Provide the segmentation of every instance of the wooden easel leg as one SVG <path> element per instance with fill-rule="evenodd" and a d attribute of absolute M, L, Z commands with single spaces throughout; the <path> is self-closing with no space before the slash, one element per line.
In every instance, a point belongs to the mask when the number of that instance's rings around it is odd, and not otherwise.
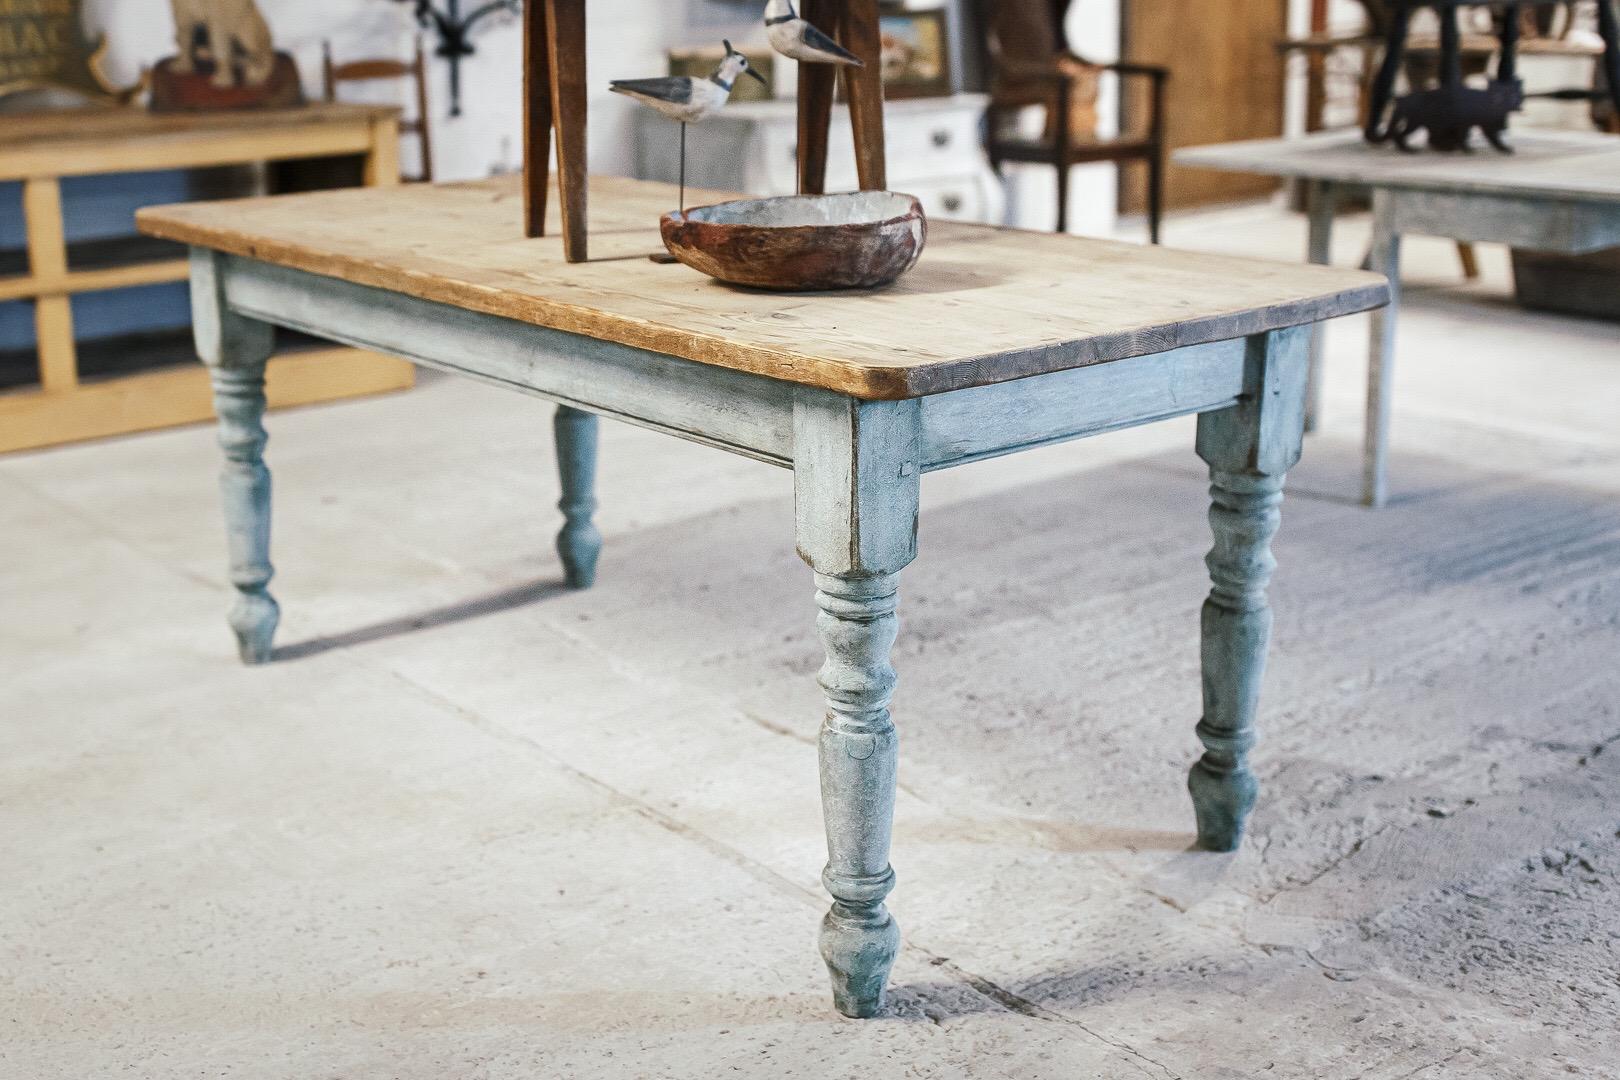
<path fill-rule="evenodd" d="M 545 0 L 552 95 L 552 108 L 557 140 L 559 185 L 561 199 L 565 256 L 569 262 L 584 262 L 587 257 L 587 178 L 586 141 L 587 129 L 585 0 Z"/>
<path fill-rule="evenodd" d="M 833 65 L 800 63 L 798 67 L 798 151 L 799 193 L 804 194 L 824 194 L 831 115 L 838 71 Z M 842 5 L 832 0 L 803 0 L 801 13 L 803 18 L 837 39 Z"/>
<path fill-rule="evenodd" d="M 863 68 L 843 68 L 846 92 L 852 120 L 859 185 L 862 190 L 884 190 L 887 186 L 883 102 L 881 35 L 877 0 L 851 0 L 846 4 L 840 39 L 842 44 L 864 62 Z"/>
<path fill-rule="evenodd" d="M 533 2 L 524 6 L 524 162 L 525 234 L 531 238 L 544 236 L 550 177 L 549 168 L 553 122 L 547 3 Z"/>

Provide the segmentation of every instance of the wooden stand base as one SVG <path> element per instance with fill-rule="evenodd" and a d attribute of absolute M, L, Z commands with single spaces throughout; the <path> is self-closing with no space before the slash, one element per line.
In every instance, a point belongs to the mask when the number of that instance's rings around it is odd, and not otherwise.
<path fill-rule="evenodd" d="M 212 387 L 207 369 L 195 363 L 96 382 L 86 382 L 62 391 L 10 392 L 0 396 L 0 453 L 207 421 L 214 418 Z M 338 347 L 284 354 L 268 365 L 267 394 L 272 409 L 404 389 L 413 386 L 414 369 L 408 362 L 360 350 Z"/>

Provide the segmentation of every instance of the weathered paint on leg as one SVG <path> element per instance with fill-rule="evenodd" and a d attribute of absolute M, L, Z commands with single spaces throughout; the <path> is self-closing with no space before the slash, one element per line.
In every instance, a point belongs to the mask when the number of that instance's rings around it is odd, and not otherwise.
<path fill-rule="evenodd" d="M 237 639 L 239 655 L 245 664 L 260 664 L 270 661 L 275 631 L 279 621 L 279 607 L 267 589 L 274 572 L 270 559 L 272 477 L 262 458 L 268 437 L 261 421 L 266 407 L 263 364 L 243 369 L 216 368 L 211 371 L 221 446 L 227 457 L 221 475 L 221 490 L 226 524 L 231 580 L 238 594 L 228 619 Z"/>
<path fill-rule="evenodd" d="M 896 786 L 898 738 L 888 710 L 896 679 L 889 658 L 898 630 L 896 603 L 899 571 L 915 557 L 921 445 L 920 411 L 916 402 L 861 402 L 836 395 L 805 391 L 796 398 L 794 455 L 798 549 L 815 572 L 818 629 L 826 657 L 818 678 L 828 703 L 819 742 L 822 797 L 829 855 L 822 879 L 834 901 L 820 928 L 820 950 L 830 972 L 835 1008 L 849 1017 L 872 1017 L 882 1011 L 887 980 L 900 946 L 900 930 L 883 902 L 895 884 L 889 854 Z"/>
<path fill-rule="evenodd" d="M 1250 338 L 1248 389 L 1237 407 L 1200 415 L 1197 452 L 1210 465 L 1214 544 L 1206 560 L 1213 586 L 1202 612 L 1202 675 L 1204 715 L 1195 729 L 1206 751 L 1190 772 L 1188 783 L 1197 817 L 1199 846 L 1212 851 L 1233 851 L 1239 846 L 1259 788 L 1249 763 L 1272 622 L 1266 591 L 1276 564 L 1269 547 L 1279 525 L 1285 473 L 1299 460 L 1309 373 L 1309 328 L 1296 328 Z"/>
<path fill-rule="evenodd" d="M 564 515 L 565 523 L 557 538 L 556 546 L 564 568 L 567 586 L 578 589 L 588 588 L 594 583 L 598 559 L 604 540 L 592 520 L 598 504 L 594 496 L 599 424 L 597 416 L 568 406 L 558 406 L 554 419 L 554 434 L 562 491 L 558 506 Z"/>
<path fill-rule="evenodd" d="M 230 310 L 223 297 L 227 256 L 194 248 L 191 258 L 191 289 L 194 337 L 199 358 L 210 368 L 221 444 L 226 458 L 221 480 L 231 579 L 238 595 L 229 617 L 242 661 L 251 665 L 269 662 L 280 611 L 267 586 L 274 573 L 269 557 L 271 529 L 271 478 L 262 456 L 268 436 L 262 424 L 266 405 L 264 385 L 266 364 L 274 346 L 271 326 Z"/>
<path fill-rule="evenodd" d="M 889 853 L 897 769 L 897 735 L 888 709 L 896 677 L 888 656 L 897 634 L 896 576 L 838 577 L 816 575 L 817 623 L 826 658 L 818 679 L 826 695 L 827 711 L 819 740 L 822 798 L 829 854 L 822 881 L 835 900 L 821 927 L 820 949 L 832 977 L 835 1007 L 850 1017 L 871 1017 L 882 1009 L 886 981 L 900 945 L 899 929 L 883 902 L 895 883 Z"/>

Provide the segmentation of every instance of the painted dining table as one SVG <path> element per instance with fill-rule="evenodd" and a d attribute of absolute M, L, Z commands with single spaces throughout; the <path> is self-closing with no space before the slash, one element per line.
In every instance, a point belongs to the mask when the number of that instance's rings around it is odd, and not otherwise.
<path fill-rule="evenodd" d="M 776 294 L 725 287 L 681 266 L 654 264 L 658 218 L 677 194 L 671 186 L 598 177 L 592 181 L 592 261 L 567 264 L 559 239 L 526 239 L 517 180 L 335 192 L 147 209 L 138 220 L 146 232 L 190 245 L 197 350 L 214 377 L 225 464 L 222 483 L 235 604 L 229 618 L 245 662 L 269 661 L 279 611 L 270 594 L 270 476 L 264 461 L 264 367 L 274 326 L 291 327 L 553 401 L 564 521 L 557 543 L 568 584 L 590 586 L 603 540 L 592 522 L 599 416 L 607 416 L 793 470 L 797 549 L 813 572 L 826 711 L 818 746 L 828 857 L 822 879 L 833 900 L 819 935 L 838 1010 L 853 1017 L 876 1015 L 901 936 L 884 903 L 895 881 L 889 859 L 898 741 L 890 713 L 899 572 L 917 555 L 920 480 L 925 472 L 1196 412 L 1198 453 L 1210 467 L 1214 545 L 1207 562 L 1214 583 L 1202 615 L 1204 713 L 1195 730 L 1206 749 L 1189 776 L 1200 845 L 1223 852 L 1237 847 L 1257 791 L 1248 760 L 1271 623 L 1266 593 L 1285 476 L 1300 454 L 1310 325 L 1385 303 L 1386 281 L 1375 275 L 956 224 L 933 226 L 921 264 L 890 288 L 868 293 Z"/>
<path fill-rule="evenodd" d="M 1368 267 L 1387 276 L 1392 284 L 1391 304 L 1375 313 L 1370 341 L 1362 501 L 1373 508 L 1386 504 L 1402 236 L 1411 233 L 1471 242 L 1497 242 L 1537 251 L 1580 255 L 1620 245 L 1620 137 L 1596 133 L 1539 129 L 1511 134 L 1511 156 L 1484 148 L 1475 153 L 1403 152 L 1389 144 L 1369 145 L 1359 132 L 1332 132 L 1301 137 L 1215 144 L 1176 151 L 1175 161 L 1182 166 L 1295 178 L 1308 184 L 1309 232 L 1307 257 L 1312 264 L 1329 264 L 1335 211 L 1347 193 L 1372 191 L 1374 229 Z M 1320 401 L 1322 336 L 1313 338 L 1307 427 L 1314 427 Z"/>

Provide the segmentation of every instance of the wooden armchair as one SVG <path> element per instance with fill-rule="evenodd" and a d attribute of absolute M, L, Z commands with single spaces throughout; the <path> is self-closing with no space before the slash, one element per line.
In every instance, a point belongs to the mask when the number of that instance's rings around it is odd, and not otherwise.
<path fill-rule="evenodd" d="M 1069 168 L 1097 162 L 1143 162 L 1148 170 L 1148 214 L 1151 243 L 1159 244 L 1163 204 L 1165 154 L 1164 93 L 1168 69 L 1136 63 L 1094 63 L 1069 52 L 1061 28 L 1066 3 L 1061 0 L 992 0 L 986 22 L 991 95 L 985 131 L 985 149 L 993 168 L 1000 172 L 1004 162 L 1046 164 L 1058 169 L 1057 232 L 1068 230 Z M 1096 99 L 1103 73 L 1148 80 L 1150 94 L 1146 130 L 1105 139 L 1097 135 Z M 1023 135 L 1017 128 L 1018 112 L 1036 104 L 1047 110 L 1044 130 L 1040 136 Z"/>
<path fill-rule="evenodd" d="M 433 182 L 433 173 L 427 83 L 427 70 L 422 41 L 417 38 L 414 60 L 407 62 L 391 59 L 363 59 L 340 64 L 334 63 L 330 42 L 323 42 L 324 96 L 327 101 L 336 101 L 340 83 L 409 78 L 414 81 L 417 115 L 414 119 L 403 121 L 400 126 L 401 135 L 416 135 L 420 142 L 422 169 L 417 176 L 406 178 L 409 182 Z"/>

